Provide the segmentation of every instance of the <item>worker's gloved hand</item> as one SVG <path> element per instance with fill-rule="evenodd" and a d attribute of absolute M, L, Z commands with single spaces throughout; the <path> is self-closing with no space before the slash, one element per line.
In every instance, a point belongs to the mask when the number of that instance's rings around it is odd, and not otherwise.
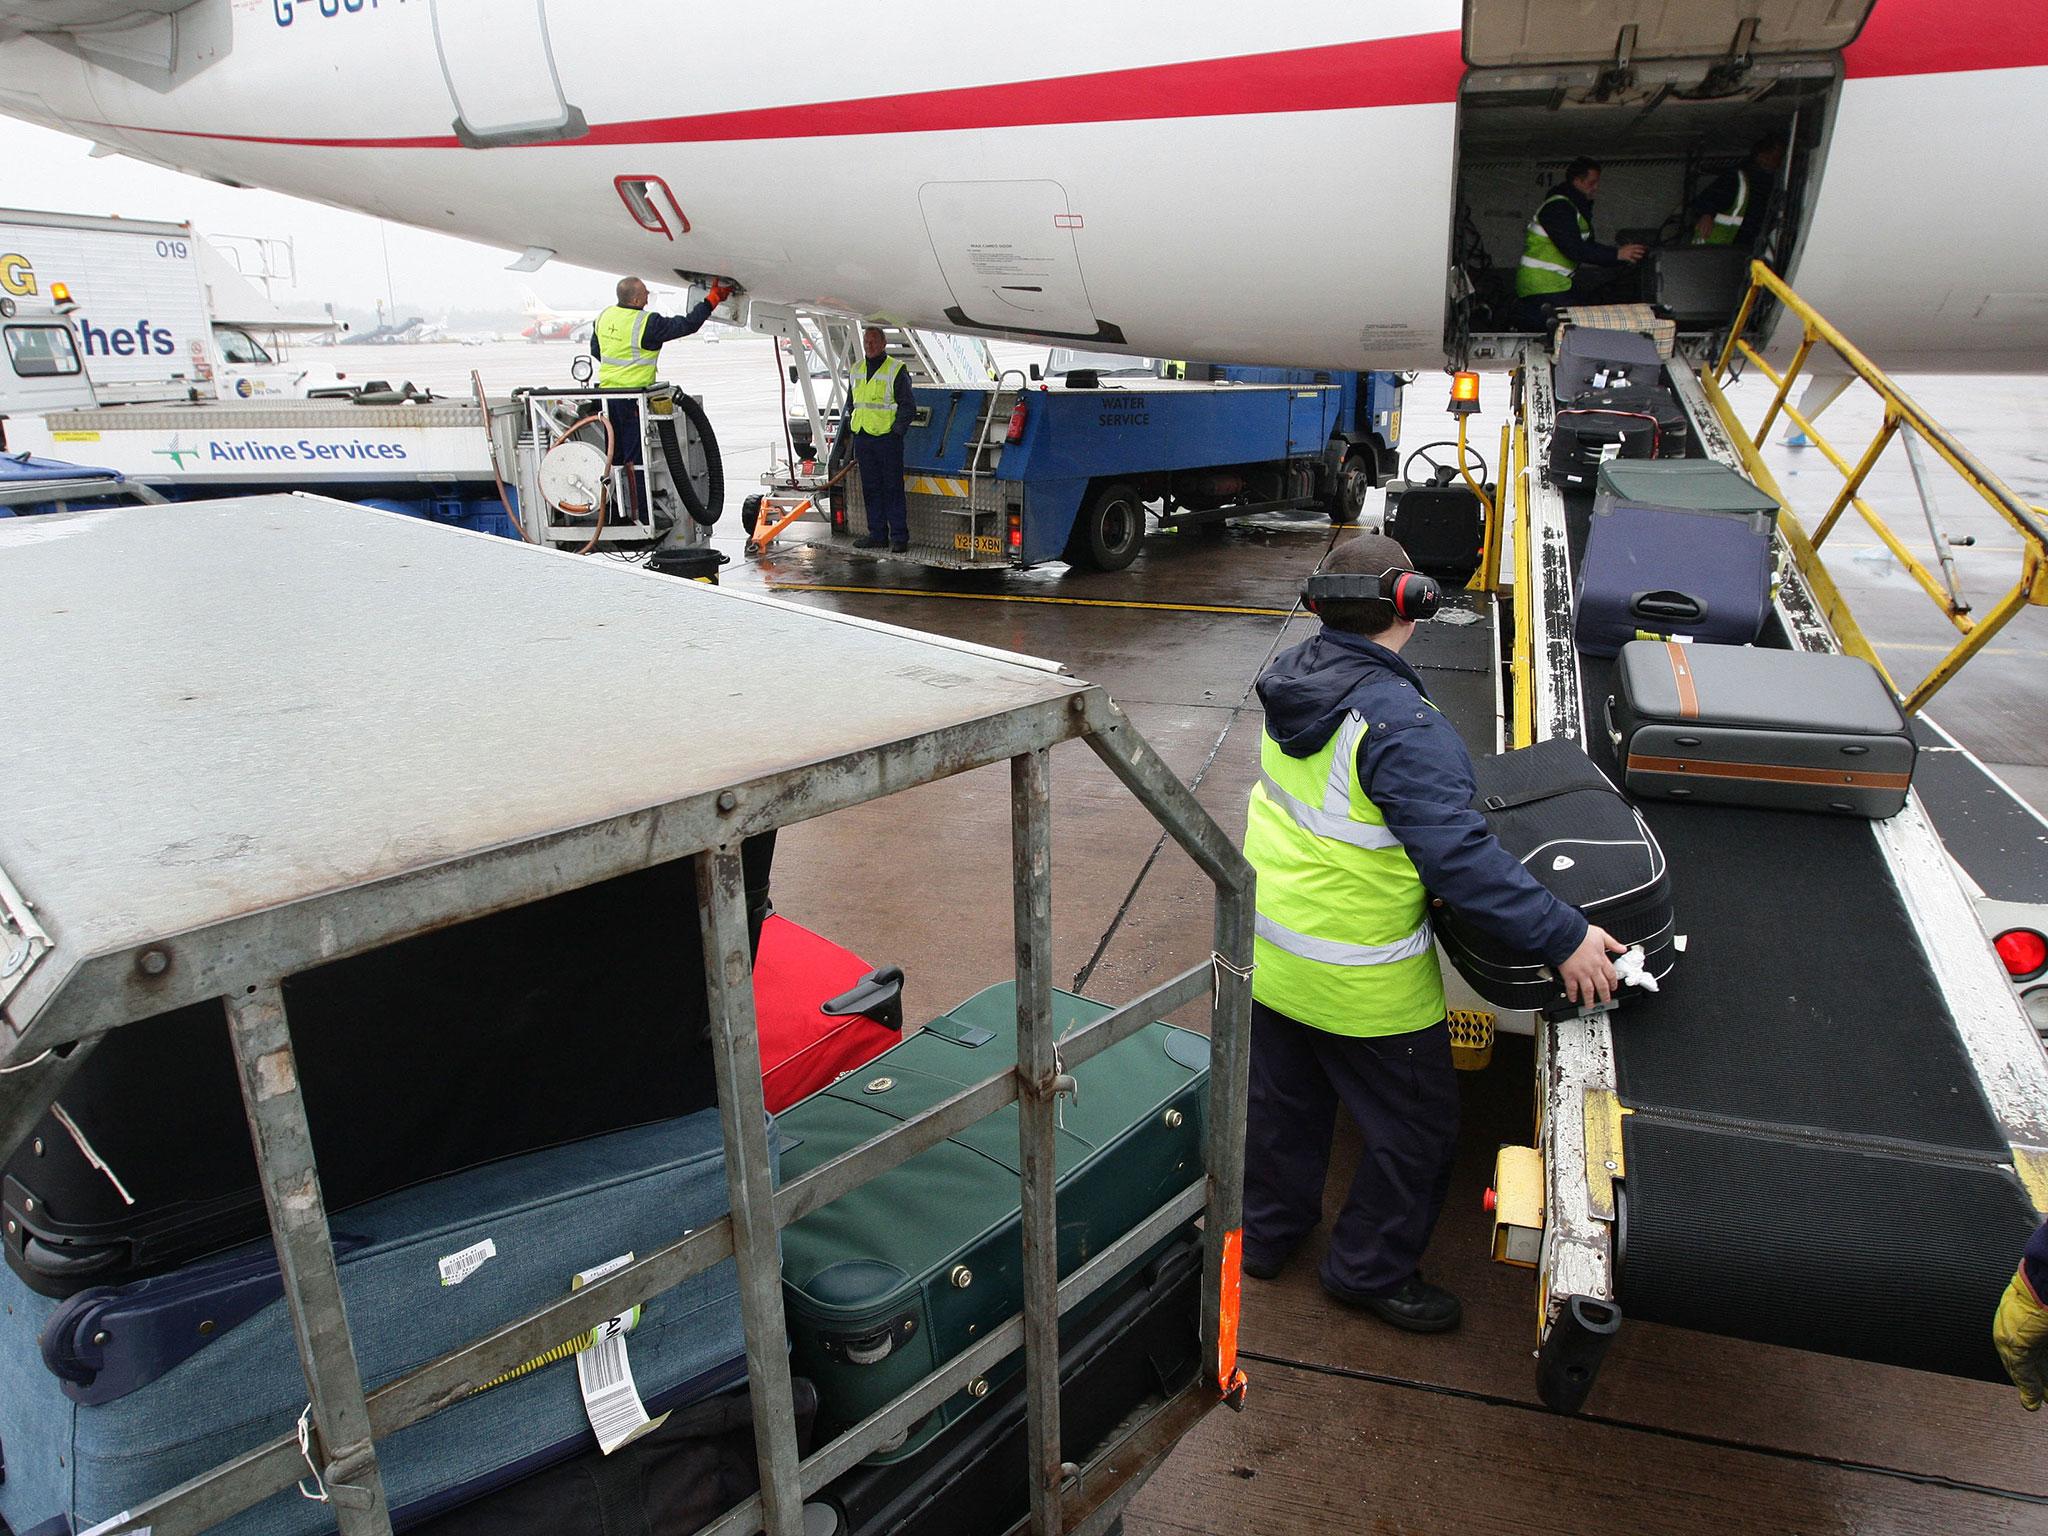
<path fill-rule="evenodd" d="M 707 292 L 706 299 L 713 309 L 722 305 L 735 291 L 734 286 L 722 279 L 714 282 Z"/>
<path fill-rule="evenodd" d="M 1612 1001 L 1618 986 L 1615 970 L 1608 956 L 1623 953 L 1627 947 L 1597 925 L 1589 924 L 1586 934 L 1577 949 L 1555 969 L 1571 1001 L 1581 1007 Z"/>
<path fill-rule="evenodd" d="M 2039 1411 L 2048 1392 L 2048 1308 L 2035 1296 L 2023 1273 L 2016 1272 L 2004 1293 L 1994 1318 L 1993 1340 L 2005 1368 L 2019 1390 L 2022 1406 L 2029 1411 Z"/>

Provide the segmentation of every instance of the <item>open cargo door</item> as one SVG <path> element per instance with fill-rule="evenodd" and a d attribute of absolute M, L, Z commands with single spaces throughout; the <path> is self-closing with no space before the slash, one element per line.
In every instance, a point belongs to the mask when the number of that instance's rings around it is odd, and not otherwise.
<path fill-rule="evenodd" d="M 1639 0 L 1465 0 L 1464 57 L 1473 68 L 1503 68 L 1613 61 L 1624 65 L 1634 59 L 1669 59 L 1824 53 L 1838 51 L 1856 37 L 1874 0 Z"/>

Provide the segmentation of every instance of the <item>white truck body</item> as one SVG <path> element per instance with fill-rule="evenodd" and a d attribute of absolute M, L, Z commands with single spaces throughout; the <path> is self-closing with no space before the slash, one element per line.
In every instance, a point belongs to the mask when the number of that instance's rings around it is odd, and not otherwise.
<path fill-rule="evenodd" d="M 54 286 L 62 283 L 76 306 L 70 317 L 95 391 L 103 403 L 152 402 L 198 398 L 258 398 L 303 394 L 305 369 L 278 363 L 259 342 L 240 328 L 218 326 L 202 265 L 203 239 L 187 224 L 0 209 L 0 293 L 26 304 L 51 304 Z M 11 381 L 0 373 L 0 411 L 21 412 L 36 407 L 6 393 Z"/>

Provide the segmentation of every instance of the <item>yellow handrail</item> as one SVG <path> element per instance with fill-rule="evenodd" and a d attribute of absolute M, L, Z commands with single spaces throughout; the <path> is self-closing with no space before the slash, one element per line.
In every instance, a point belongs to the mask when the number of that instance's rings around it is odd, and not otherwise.
<path fill-rule="evenodd" d="M 1765 489 L 1777 494 L 1760 454 L 1771 427 L 1781 414 L 1796 425 L 1843 478 L 1843 486 L 1810 536 L 1788 506 L 1781 522 L 1789 546 L 1846 648 L 1884 669 L 1822 566 L 1817 550 L 1852 507 L 1948 619 L 1961 637 L 1924 678 L 1901 698 L 1908 714 L 1919 710 L 2026 605 L 2048 605 L 2048 534 L 2038 510 L 2025 503 L 1766 265 L 1751 263 L 1751 283 L 1719 358 L 1702 381 L 1752 474 Z M 1910 550 L 1861 493 L 1871 471 L 1902 428 L 1913 431 L 2021 536 L 2022 570 L 2016 583 L 1980 618 Z M 1885 410 L 1877 433 L 1852 464 L 1790 400 L 1793 387 L 1819 345 L 1824 345 L 1878 396 Z M 1801 341 L 1781 373 L 1744 335 L 1759 300 L 1769 294 L 1802 324 Z M 1753 433 L 1738 424 L 1723 390 L 1739 355 L 1777 386 L 1770 405 Z"/>

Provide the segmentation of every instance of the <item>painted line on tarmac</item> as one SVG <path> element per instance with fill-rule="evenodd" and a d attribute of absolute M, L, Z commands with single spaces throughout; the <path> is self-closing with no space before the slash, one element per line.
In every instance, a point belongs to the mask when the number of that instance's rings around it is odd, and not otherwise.
<path fill-rule="evenodd" d="M 1244 606 L 1188 604 L 1123 600 L 1056 597 L 1039 595 L 940 591 L 936 590 L 804 583 L 767 583 L 768 590 L 775 592 L 821 592 L 1089 607 L 1283 618 L 1291 617 L 1296 609 Z"/>

